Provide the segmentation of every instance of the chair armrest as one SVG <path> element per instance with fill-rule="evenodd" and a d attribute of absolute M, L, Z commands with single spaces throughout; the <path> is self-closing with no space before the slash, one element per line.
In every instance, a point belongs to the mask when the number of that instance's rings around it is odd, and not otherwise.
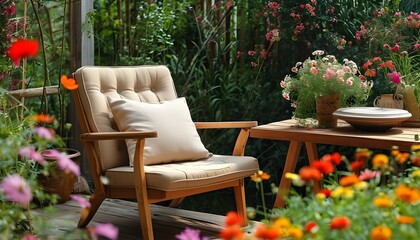
<path fill-rule="evenodd" d="M 155 131 L 134 131 L 132 132 L 103 132 L 85 133 L 81 134 L 81 140 L 84 141 L 89 141 L 108 140 L 118 140 L 133 139 L 137 139 L 152 138 L 157 137 L 157 132 Z"/>
<path fill-rule="evenodd" d="M 199 129 L 212 129 L 231 128 L 242 128 L 246 129 L 254 127 L 258 125 L 257 122 L 258 121 L 237 121 L 233 122 L 195 122 L 196 128 Z"/>
<path fill-rule="evenodd" d="M 241 129 L 237 138 L 235 144 L 233 151 L 233 155 L 238 156 L 244 156 L 245 148 L 247 141 L 249 137 L 249 132 L 251 128 L 257 126 L 257 122 L 255 121 L 237 121 L 235 122 L 195 122 L 196 128 L 199 129 L 226 129 L 231 128 L 229 129 L 239 128 Z"/>

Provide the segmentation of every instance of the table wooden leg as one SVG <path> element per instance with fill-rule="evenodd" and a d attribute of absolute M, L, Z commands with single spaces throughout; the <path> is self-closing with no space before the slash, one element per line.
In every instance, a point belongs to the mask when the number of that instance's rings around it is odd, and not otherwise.
<path fill-rule="evenodd" d="M 313 161 L 320 159 L 318 157 L 318 156 L 316 143 L 308 142 L 305 143 L 305 144 L 308 157 L 309 165 L 311 165 Z M 315 181 L 314 184 L 314 192 L 317 193 L 322 189 L 320 181 Z"/>
<path fill-rule="evenodd" d="M 295 141 L 291 141 L 289 146 L 285 164 L 284 168 L 280 182 L 278 192 L 274 203 L 274 207 L 277 208 L 286 206 L 285 205 L 285 201 L 283 197 L 287 195 L 291 185 L 291 183 L 290 179 L 285 179 L 285 174 L 289 172 L 294 173 L 300 152 L 302 144 L 302 142 Z"/>

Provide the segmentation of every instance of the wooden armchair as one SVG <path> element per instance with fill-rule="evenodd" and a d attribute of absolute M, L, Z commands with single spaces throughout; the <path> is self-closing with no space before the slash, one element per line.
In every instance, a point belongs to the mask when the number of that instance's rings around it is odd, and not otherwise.
<path fill-rule="evenodd" d="M 252 157 L 243 156 L 250 128 L 257 125 L 255 121 L 231 122 L 201 122 L 193 123 L 185 99 L 178 98 L 170 72 L 165 66 L 136 66 L 134 67 L 83 67 L 77 70 L 74 75 L 79 87 L 73 94 L 81 129 L 81 136 L 96 189 L 90 197 L 91 207 L 83 210 L 78 226 L 85 227 L 93 217 L 105 198 L 136 199 L 137 201 L 143 239 L 153 239 L 153 232 L 150 209 L 150 204 L 172 199 L 170 206 L 177 207 L 184 197 L 224 188 L 233 187 L 238 214 L 246 220 L 246 209 L 244 189 L 244 179 L 258 171 L 258 160 Z M 201 142 L 196 129 L 206 128 L 237 128 L 241 129 L 233 150 L 232 156 L 210 154 Z M 101 181 L 104 176 L 108 179 L 108 184 Z"/>

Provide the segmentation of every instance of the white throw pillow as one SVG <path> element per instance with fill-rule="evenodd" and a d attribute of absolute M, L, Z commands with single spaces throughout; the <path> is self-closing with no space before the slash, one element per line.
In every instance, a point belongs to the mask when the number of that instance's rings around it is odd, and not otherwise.
<path fill-rule="evenodd" d="M 145 140 L 144 155 L 144 164 L 148 165 L 173 162 L 177 161 L 196 160 L 209 157 L 210 153 L 204 146 L 193 122 L 185 98 L 180 98 L 170 101 L 164 101 L 155 104 L 123 99 L 117 99 L 108 97 L 108 101 L 116 123 L 120 131 L 157 131 L 157 138 L 149 138 Z M 130 165 L 133 166 L 133 161 L 135 150 L 136 140 L 126 140 L 127 148 L 130 160 Z"/>

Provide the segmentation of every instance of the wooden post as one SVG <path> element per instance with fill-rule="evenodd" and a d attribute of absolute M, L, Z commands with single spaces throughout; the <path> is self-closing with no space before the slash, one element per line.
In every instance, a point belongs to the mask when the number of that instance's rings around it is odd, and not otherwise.
<path fill-rule="evenodd" d="M 94 65 L 94 49 L 93 26 L 89 25 L 87 19 L 87 14 L 93 10 L 93 0 L 85 0 L 81 1 L 70 1 L 70 40 L 70 61 L 71 71 L 73 72 L 82 66 L 89 65 Z M 71 101 L 67 111 L 68 111 L 67 122 L 71 123 L 72 127 L 70 131 L 70 138 L 67 144 L 70 148 L 73 148 L 81 152 L 80 167 L 81 173 L 90 184 L 92 182 L 85 154 L 84 155 L 83 146 L 80 140 L 80 127 L 77 118 L 75 106 L 73 101 Z"/>

